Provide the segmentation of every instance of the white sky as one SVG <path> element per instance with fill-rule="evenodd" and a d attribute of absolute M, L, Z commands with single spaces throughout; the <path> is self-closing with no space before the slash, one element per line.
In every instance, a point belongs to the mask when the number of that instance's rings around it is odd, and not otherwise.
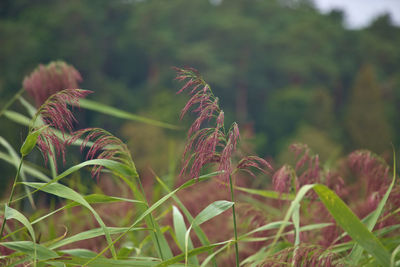
<path fill-rule="evenodd" d="M 351 28 L 360 28 L 368 25 L 375 17 L 380 15 L 384 13 L 390 13 L 392 21 L 396 24 L 400 26 L 400 0 L 314 0 L 315 4 L 320 10 L 324 12 L 328 12 L 334 8 L 343 10 L 345 15 L 345 20 L 346 24 Z"/>

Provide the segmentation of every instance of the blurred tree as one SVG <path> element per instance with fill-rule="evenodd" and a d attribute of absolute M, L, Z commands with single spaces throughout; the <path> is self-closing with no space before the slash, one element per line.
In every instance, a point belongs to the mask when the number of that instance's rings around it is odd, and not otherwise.
<path fill-rule="evenodd" d="M 346 120 L 346 125 L 349 136 L 352 141 L 352 148 L 367 148 L 380 153 L 390 148 L 390 144 L 392 140 L 392 130 L 390 124 L 388 124 L 387 118 L 384 113 L 384 101 L 382 97 L 381 89 L 376 79 L 374 70 L 372 65 L 368 64 L 362 66 L 356 78 L 354 85 L 351 90 L 350 100 L 348 104 L 348 112 Z"/>

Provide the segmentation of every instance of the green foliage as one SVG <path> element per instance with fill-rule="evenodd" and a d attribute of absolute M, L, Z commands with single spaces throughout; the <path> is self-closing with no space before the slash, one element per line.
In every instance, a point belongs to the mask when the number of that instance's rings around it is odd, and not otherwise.
<path fill-rule="evenodd" d="M 348 105 L 348 115 L 346 119 L 346 125 L 355 148 L 365 148 L 373 150 L 371 151 L 381 152 L 387 149 L 388 145 L 391 141 L 392 131 L 391 127 L 386 118 L 384 107 L 384 101 L 382 97 L 382 90 L 376 80 L 374 70 L 371 65 L 364 65 L 360 70 L 358 74 L 353 88 L 352 89 Z"/>

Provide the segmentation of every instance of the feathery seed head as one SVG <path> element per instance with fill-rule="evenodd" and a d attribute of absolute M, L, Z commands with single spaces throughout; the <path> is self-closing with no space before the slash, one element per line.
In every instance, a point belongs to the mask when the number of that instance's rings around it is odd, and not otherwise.
<path fill-rule="evenodd" d="M 287 193 L 289 192 L 291 187 L 292 171 L 291 167 L 287 165 L 283 165 L 281 168 L 276 171 L 272 178 L 273 185 L 275 190 L 281 193 Z"/>
<path fill-rule="evenodd" d="M 23 82 L 23 86 L 27 91 L 32 98 L 34 98 L 37 107 L 41 106 L 50 96 L 59 91 L 66 89 L 73 89 L 78 88 L 78 83 L 82 81 L 82 78 L 80 74 L 73 66 L 69 65 L 64 62 L 60 61 L 56 61 L 45 65 L 40 64 L 30 75 L 25 77 Z"/>
<path fill-rule="evenodd" d="M 73 105 L 79 105 L 79 99 L 92 92 L 87 90 L 71 89 L 67 89 L 56 93 L 49 97 L 40 107 L 32 120 L 32 124 L 29 131 L 32 133 L 37 130 L 34 126 L 38 117 L 41 116 L 44 122 L 49 126 L 41 132 L 37 140 L 38 149 L 42 152 L 46 165 L 48 161 L 48 154 L 52 158 L 53 162 L 56 162 L 56 155 L 62 155 L 63 161 L 65 163 L 65 143 L 63 137 L 57 136 L 52 128 L 61 131 L 64 136 L 65 131 L 73 132 L 73 123 L 77 121 L 69 108 L 68 109 L 68 104 Z M 51 147 L 54 146 L 55 151 L 53 153 Z"/>
<path fill-rule="evenodd" d="M 106 130 L 99 128 L 85 128 L 87 129 L 82 129 L 75 132 L 73 134 L 65 143 L 69 145 L 75 142 L 80 138 L 85 135 L 86 135 L 81 145 L 81 153 L 86 146 L 89 142 L 93 142 L 88 151 L 86 155 L 86 160 L 91 159 L 108 159 L 118 161 L 134 169 L 135 169 L 128 147 L 118 138 L 114 136 Z M 92 177 L 99 177 L 100 173 L 103 167 L 98 165 L 93 167 L 92 172 Z"/>

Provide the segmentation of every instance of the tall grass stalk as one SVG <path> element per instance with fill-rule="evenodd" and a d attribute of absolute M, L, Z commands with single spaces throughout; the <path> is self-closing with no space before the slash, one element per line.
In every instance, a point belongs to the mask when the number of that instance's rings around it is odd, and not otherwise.
<path fill-rule="evenodd" d="M 16 174 L 9 198 L 7 204 L 7 206 L 9 206 L 12 200 L 16 185 L 23 162 L 24 157 L 22 154 L 20 161 Z M 6 218 L 6 214 L 4 214 L 4 216 L 0 232 L 0 240 L 4 239 L 3 238 L 3 233 L 5 225 L 7 220 Z"/>
<path fill-rule="evenodd" d="M 23 89 L 25 88 L 21 88 L 12 98 L 8 101 L 0 111 L 0 118 L 8 108 L 20 97 L 25 90 Z"/>
<path fill-rule="evenodd" d="M 232 209 L 233 223 L 234 231 L 235 249 L 236 267 L 239 267 L 239 256 L 238 245 L 237 228 L 236 221 L 235 202 L 234 193 L 232 180 L 232 176 L 230 174 L 229 177 L 229 182 L 230 186 L 231 200 L 234 204 L 232 205 Z"/>

